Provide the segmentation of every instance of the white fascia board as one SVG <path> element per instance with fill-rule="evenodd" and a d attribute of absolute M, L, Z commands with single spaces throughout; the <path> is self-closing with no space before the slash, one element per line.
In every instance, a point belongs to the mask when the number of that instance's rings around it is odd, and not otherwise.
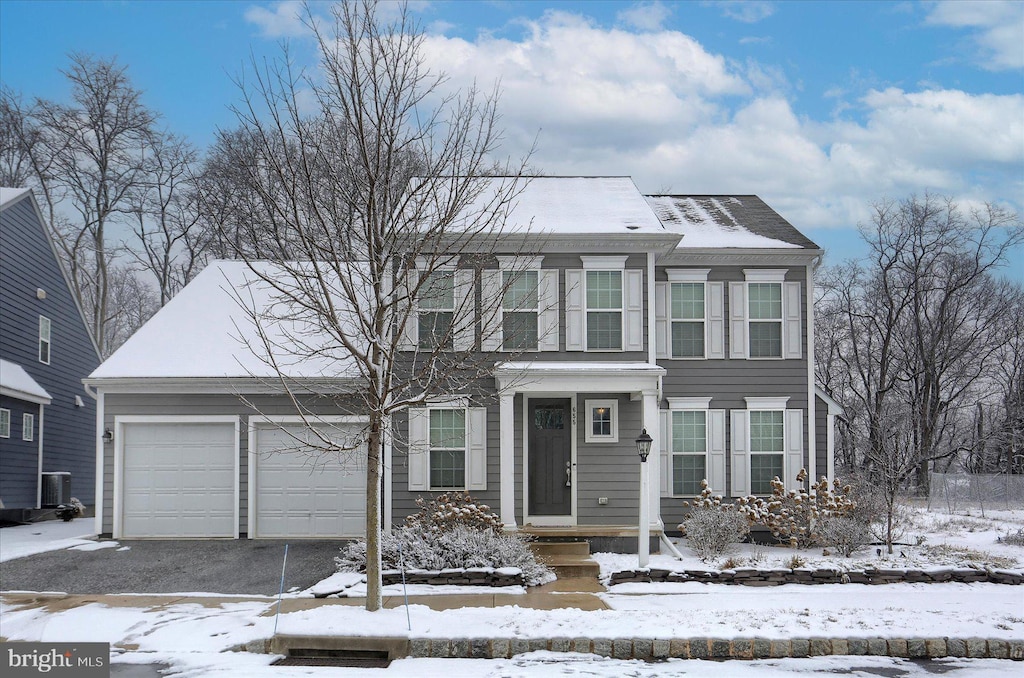
<path fill-rule="evenodd" d="M 106 393 L 173 394 L 201 394 L 205 393 L 218 394 L 279 394 L 285 392 L 279 381 L 272 378 L 263 379 L 245 378 L 105 378 L 101 379 L 82 379 L 84 385 L 96 388 L 100 388 Z M 346 393 L 358 391 L 363 381 L 357 378 L 339 378 L 318 380 L 300 379 L 288 379 L 290 390 L 295 393 Z"/>
<path fill-rule="evenodd" d="M 658 392 L 661 378 L 667 373 L 664 368 L 646 363 L 606 363 L 596 362 L 574 363 L 501 363 L 495 367 L 495 379 L 499 391 L 509 391 L 517 393 L 543 393 L 590 392 L 594 393 L 609 392 Z"/>
<path fill-rule="evenodd" d="M 657 262 L 659 266 L 719 266 L 723 265 L 740 266 L 766 265 L 771 266 L 805 266 L 812 263 L 817 258 L 823 255 L 823 249 L 779 249 L 775 250 L 762 248 L 697 248 L 688 250 L 683 247 L 660 256 Z"/>

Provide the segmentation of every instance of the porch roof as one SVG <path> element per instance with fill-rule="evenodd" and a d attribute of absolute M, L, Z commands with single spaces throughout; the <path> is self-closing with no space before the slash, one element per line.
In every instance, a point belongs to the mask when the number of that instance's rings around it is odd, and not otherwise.
<path fill-rule="evenodd" d="M 31 377 L 19 364 L 0 359 L 0 395 L 6 396 L 24 401 L 46 405 L 51 403 L 51 395 Z"/>
<path fill-rule="evenodd" d="M 583 361 L 579 362 L 553 361 L 511 361 L 496 364 L 494 373 L 498 389 L 514 393 L 601 392 L 642 392 L 659 391 L 660 379 L 667 373 L 664 368 L 644 362 Z"/>

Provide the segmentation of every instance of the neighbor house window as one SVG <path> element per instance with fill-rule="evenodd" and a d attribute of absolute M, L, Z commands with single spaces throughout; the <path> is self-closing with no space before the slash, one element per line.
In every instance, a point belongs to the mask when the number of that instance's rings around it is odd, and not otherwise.
<path fill-rule="evenodd" d="M 585 409 L 587 414 L 585 440 L 587 442 L 618 442 L 618 431 L 617 400 L 586 400 Z"/>
<path fill-rule="evenodd" d="M 34 438 L 34 415 L 25 413 L 23 416 L 23 422 L 22 437 L 23 441 L 32 441 Z"/>
<path fill-rule="evenodd" d="M 772 282 L 748 283 L 749 356 L 753 358 L 762 357 L 782 357 L 782 325 L 783 321 L 782 298 L 782 283 Z"/>
<path fill-rule="evenodd" d="M 750 462 L 750 490 L 752 494 L 766 495 L 772 492 L 771 481 L 776 477 L 782 478 L 784 474 L 784 410 L 755 410 L 749 412 Z"/>
<path fill-rule="evenodd" d="M 697 496 L 702 491 L 701 483 L 707 476 L 707 410 L 694 411 L 671 411 L 672 492 L 674 495 Z"/>
<path fill-rule="evenodd" d="M 585 298 L 586 308 L 586 330 L 587 350 L 621 350 L 623 339 L 623 272 L 619 270 L 586 270 Z"/>
<path fill-rule="evenodd" d="M 452 348 L 452 326 L 454 321 L 455 303 L 455 270 L 450 270 L 428 272 L 420 288 L 418 303 L 418 344 L 420 348 Z"/>
<path fill-rule="evenodd" d="M 673 282 L 671 286 L 671 350 L 673 358 L 705 358 L 705 286 L 704 282 Z"/>
<path fill-rule="evenodd" d="M 429 481 L 430 489 L 464 489 L 466 485 L 465 477 L 466 463 L 466 409 L 431 409 L 429 413 Z"/>
<path fill-rule="evenodd" d="M 0 438 L 9 438 L 10 436 L 11 410 L 4 408 L 0 408 Z"/>
<path fill-rule="evenodd" d="M 39 316 L 39 346 L 38 357 L 40 362 L 46 364 L 50 364 L 51 332 L 51 321 L 43 316 Z"/>
<path fill-rule="evenodd" d="M 502 279 L 504 292 L 502 308 L 502 348 L 507 351 L 534 350 L 538 349 L 539 272 L 535 270 L 526 271 L 504 271 Z"/>

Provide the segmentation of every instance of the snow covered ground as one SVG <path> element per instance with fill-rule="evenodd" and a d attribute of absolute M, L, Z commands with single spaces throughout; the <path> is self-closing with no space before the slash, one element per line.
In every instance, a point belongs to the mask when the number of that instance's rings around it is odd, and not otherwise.
<path fill-rule="evenodd" d="M 638 637 L 643 638 L 694 637 L 978 637 L 1024 639 L 1024 587 L 991 584 L 787 585 L 767 589 L 687 583 L 683 584 L 622 584 L 601 595 L 611 609 L 586 613 L 575 609 L 535 610 L 516 606 L 435 611 L 418 604 L 407 609 L 398 608 L 370 614 L 358 607 L 328 605 L 280 615 L 278 633 L 391 635 L 438 638 Z M 68 611 L 18 606 L 6 600 L 0 604 L 4 636 L 10 640 L 110 642 L 114 648 L 113 663 L 167 663 L 175 676 L 310 676 L 323 669 L 271 667 L 274 656 L 224 651 L 272 635 L 275 623 L 273 599 L 138 606 L 126 595 L 110 606 L 94 602 Z M 926 676 L 939 669 L 953 676 L 986 678 L 1019 674 L 1021 663 L 995 660 L 944 660 L 926 667 L 903 660 L 874 657 L 833 657 L 792 660 L 646 663 L 540 652 L 504 660 L 458 660 L 406 659 L 393 663 L 386 675 L 503 676 L 529 678 L 544 676 L 765 676 L 769 678 L 820 674 Z M 996 537 L 1024 525 L 1024 512 L 986 512 L 986 517 L 925 514 L 915 519 L 923 544 L 898 559 L 922 566 L 935 562 L 923 545 L 946 546 L 940 552 L 968 549 L 1012 562 L 1019 569 L 1024 549 L 996 543 Z M 91 543 L 80 528 L 92 522 L 76 521 L 0 529 L 0 558 Z M 763 567 L 776 566 L 757 550 L 785 559 L 794 555 L 790 549 L 747 547 L 732 557 L 759 558 Z M 601 556 L 603 568 L 632 567 L 636 556 Z M 708 567 L 694 558 L 687 564 L 657 555 L 651 566 Z M 330 675 L 353 676 L 382 675 L 379 669 L 334 669 Z M 836 567 L 847 559 L 829 557 L 807 564 Z M 873 552 L 864 557 L 872 566 L 879 563 Z"/>
<path fill-rule="evenodd" d="M 45 552 L 73 547 L 83 547 L 94 548 L 96 543 L 92 540 L 95 536 L 93 518 L 81 518 L 67 522 L 52 520 L 32 524 L 7 527 L 0 529 L 0 562 Z"/>

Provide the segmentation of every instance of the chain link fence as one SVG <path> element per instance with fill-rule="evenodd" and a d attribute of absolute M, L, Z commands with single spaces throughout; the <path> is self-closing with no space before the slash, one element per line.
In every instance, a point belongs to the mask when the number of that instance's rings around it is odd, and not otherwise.
<path fill-rule="evenodd" d="M 930 490 L 928 498 L 928 508 L 932 510 L 940 510 L 944 508 L 952 513 L 962 509 L 974 507 L 1015 509 L 1024 507 L 1024 475 L 1016 474 L 954 474 L 930 473 Z"/>

